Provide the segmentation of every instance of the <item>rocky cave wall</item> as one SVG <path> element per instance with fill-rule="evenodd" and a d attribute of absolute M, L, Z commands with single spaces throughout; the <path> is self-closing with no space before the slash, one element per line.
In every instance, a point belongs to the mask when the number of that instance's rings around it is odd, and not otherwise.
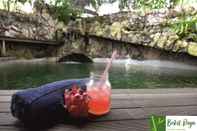
<path fill-rule="evenodd" d="M 4 10 L 0 10 L 0 34 L 1 36 L 5 36 L 17 38 L 23 38 L 39 40 L 52 40 L 56 39 L 56 34 L 58 30 L 62 30 L 64 28 L 64 24 L 60 22 L 59 22 L 55 19 L 52 18 L 47 12 L 48 11 L 44 11 L 41 13 L 37 12 L 30 14 L 24 14 L 12 12 L 8 12 Z"/>
<path fill-rule="evenodd" d="M 51 16 L 49 14 L 44 8 L 42 12 L 38 11 L 31 14 L 24 14 L 13 12 L 8 12 L 4 10 L 0 10 L 0 36 L 3 36 L 21 39 L 25 39 L 42 40 L 46 41 L 51 40 L 62 40 L 62 30 L 64 30 L 65 26 L 64 24 Z M 2 53 L 2 45 L 0 42 L 0 56 L 10 56 L 18 58 L 27 58 L 25 59 L 38 58 L 43 57 L 56 56 L 56 47 L 54 46 L 49 46 L 38 44 L 17 42 L 6 41 L 6 55 Z"/>
<path fill-rule="evenodd" d="M 60 48 L 58 49 L 57 53 L 60 58 L 60 61 L 61 60 L 69 61 L 73 61 L 73 59 L 65 60 L 66 59 L 61 59 L 62 58 L 69 56 L 73 54 L 82 54 L 88 57 L 89 58 L 102 58 L 111 57 L 112 52 L 113 50 L 117 50 L 120 58 L 124 59 L 125 58 L 129 58 L 140 60 L 154 59 L 167 60 L 182 62 L 193 64 L 197 65 L 197 57 L 189 55 L 189 54 L 183 52 L 179 53 L 176 52 L 166 51 L 162 49 L 156 48 L 151 48 L 147 46 L 144 46 L 136 44 L 132 44 L 128 42 L 124 42 L 107 38 L 92 36 L 85 35 L 72 33 L 73 34 L 67 34 L 67 36 L 65 40 L 65 44 Z M 80 57 L 79 60 L 77 61 L 80 61 Z"/>
<path fill-rule="evenodd" d="M 144 12 L 140 11 L 124 12 L 119 13 L 110 15 L 83 19 L 79 19 L 75 21 L 70 22 L 67 32 L 76 32 L 85 36 L 88 37 L 88 42 L 89 46 L 97 43 L 97 47 L 87 48 L 92 50 L 89 51 L 89 55 L 93 56 L 109 56 L 108 54 L 106 55 L 105 50 L 110 50 L 111 48 L 107 46 L 112 40 L 115 44 L 117 42 L 122 44 L 126 43 L 131 46 L 127 47 L 123 54 L 128 55 L 132 58 L 142 58 L 148 56 L 145 51 L 139 51 L 142 47 L 146 50 L 153 50 L 147 52 L 154 52 L 152 53 L 147 53 L 152 55 L 152 58 L 159 57 L 158 55 L 165 54 L 174 55 L 176 60 L 176 56 L 184 57 L 186 53 L 186 56 L 197 57 L 197 41 L 189 39 L 191 35 L 192 36 L 197 37 L 197 25 L 194 27 L 196 32 L 190 32 L 190 35 L 188 37 L 182 38 L 174 31 L 172 29 L 169 25 L 177 22 L 183 14 L 187 16 L 191 16 L 197 20 L 197 8 L 192 6 L 188 7 L 184 7 L 172 9 L 166 9 L 156 10 Z M 75 39 L 77 40 L 72 40 L 70 47 L 72 46 L 71 50 L 76 48 L 77 43 L 87 43 L 87 40 L 79 40 Z M 101 43 L 100 39 L 96 39 L 94 38 L 108 39 L 108 41 Z M 135 52 L 135 48 L 128 48 L 131 47 L 136 47 L 139 49 Z M 161 53 L 155 53 L 159 51 Z"/>

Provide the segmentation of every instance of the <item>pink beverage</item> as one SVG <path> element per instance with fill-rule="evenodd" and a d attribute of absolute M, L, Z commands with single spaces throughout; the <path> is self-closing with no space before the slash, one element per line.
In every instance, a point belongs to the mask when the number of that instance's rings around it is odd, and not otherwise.
<path fill-rule="evenodd" d="M 87 84 L 87 90 L 85 91 L 76 85 L 72 85 L 74 86 L 70 89 L 72 90 L 65 90 L 64 96 L 65 102 L 65 108 L 70 114 L 72 116 L 76 118 L 81 117 L 88 117 L 88 115 L 94 115 L 96 116 L 103 115 L 109 112 L 110 111 L 111 103 L 111 85 L 108 79 L 108 72 L 112 64 L 112 61 L 115 57 L 117 52 L 115 51 L 114 51 L 110 60 L 106 67 L 104 72 L 100 76 L 92 73 L 89 81 Z"/>
<path fill-rule="evenodd" d="M 90 98 L 89 97 L 88 108 L 88 112 L 93 115 L 103 115 L 109 112 L 110 111 L 111 103 L 111 86 L 108 80 L 108 79 L 100 81 L 100 79 L 99 77 L 92 74 L 89 83 L 87 85 L 87 93 Z"/>
<path fill-rule="evenodd" d="M 100 76 L 92 74 L 91 73 L 91 78 L 88 84 L 87 85 L 87 93 L 90 98 L 88 104 L 88 111 L 90 114 L 97 115 L 103 115 L 109 112 L 110 111 L 111 103 L 111 85 L 108 79 L 108 72 L 112 64 L 113 58 L 114 60 L 117 54 L 117 51 L 114 51 L 112 54 L 111 59 L 110 59 L 108 64 L 107 64 L 105 69 L 102 75 Z"/>

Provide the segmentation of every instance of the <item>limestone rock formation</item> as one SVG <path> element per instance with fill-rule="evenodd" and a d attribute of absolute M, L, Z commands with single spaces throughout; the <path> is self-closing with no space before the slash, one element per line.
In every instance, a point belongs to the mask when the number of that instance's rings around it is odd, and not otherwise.
<path fill-rule="evenodd" d="M 195 32 L 189 32 L 189 35 L 186 37 L 181 37 L 172 29 L 170 25 L 174 24 L 180 19 L 182 15 L 191 16 L 197 20 L 197 8 L 190 6 L 188 7 L 177 8 L 171 9 L 165 9 L 155 10 L 144 12 L 139 11 L 125 12 L 109 15 L 90 18 L 83 19 L 69 25 L 73 26 L 68 26 L 68 30 L 73 32 L 77 32 L 86 35 L 94 36 L 116 40 L 133 44 L 156 48 L 165 50 L 173 52 L 178 52 L 187 53 L 193 56 L 197 56 L 197 41 L 193 41 L 197 36 L 197 27 L 194 27 Z"/>
<path fill-rule="evenodd" d="M 63 30 L 65 26 L 64 25 L 63 23 L 59 22 L 55 19 L 54 19 L 45 11 L 44 11 L 41 13 L 36 13 L 27 15 L 18 13 L 11 12 L 7 12 L 3 10 L 0 10 L 0 34 L 1 36 L 5 36 L 17 38 L 23 38 L 39 40 L 49 40 L 56 39 L 56 33 L 58 33 L 58 30 Z"/>

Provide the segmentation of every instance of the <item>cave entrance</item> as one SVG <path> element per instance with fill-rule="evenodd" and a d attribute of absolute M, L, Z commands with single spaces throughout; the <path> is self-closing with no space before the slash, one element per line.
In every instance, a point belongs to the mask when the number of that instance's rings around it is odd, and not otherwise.
<path fill-rule="evenodd" d="M 80 53 L 73 53 L 62 57 L 57 61 L 60 62 L 73 62 L 88 63 L 92 63 L 93 62 L 92 59 L 85 55 Z"/>

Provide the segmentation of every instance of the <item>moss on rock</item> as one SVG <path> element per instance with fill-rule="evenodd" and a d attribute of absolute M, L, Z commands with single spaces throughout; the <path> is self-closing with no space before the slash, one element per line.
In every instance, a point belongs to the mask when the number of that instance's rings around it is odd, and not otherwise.
<path fill-rule="evenodd" d="M 191 55 L 196 56 L 197 56 L 197 43 L 193 42 L 190 42 L 188 48 L 187 52 Z"/>
<path fill-rule="evenodd" d="M 175 43 L 173 50 L 175 52 L 186 52 L 186 49 L 188 45 L 188 42 L 179 40 Z"/>
<path fill-rule="evenodd" d="M 111 26 L 111 36 L 119 40 L 120 38 L 121 40 L 121 30 L 122 26 L 120 22 L 114 22 Z"/>

